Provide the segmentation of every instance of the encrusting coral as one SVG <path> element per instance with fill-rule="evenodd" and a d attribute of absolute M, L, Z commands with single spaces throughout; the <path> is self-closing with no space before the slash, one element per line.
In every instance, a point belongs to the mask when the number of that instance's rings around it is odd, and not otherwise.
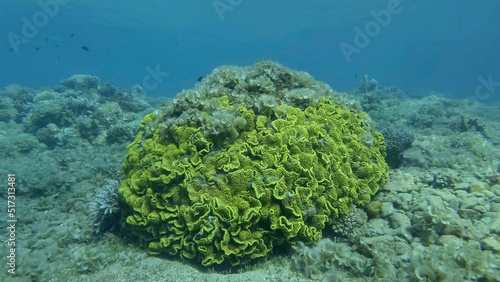
<path fill-rule="evenodd" d="M 237 265 L 246 260 L 264 257 L 278 245 L 288 245 L 294 241 L 312 242 L 321 239 L 323 228 L 349 212 L 349 206 L 368 204 L 372 195 L 387 181 L 388 167 L 385 161 L 385 143 L 382 135 L 372 129 L 368 117 L 353 103 L 306 73 L 294 71 L 271 61 L 264 61 L 248 67 L 224 66 L 218 68 L 190 90 L 183 91 L 170 103 L 164 105 L 156 112 L 145 116 L 135 140 L 128 146 L 128 154 L 123 167 L 125 177 L 119 189 L 124 228 L 133 232 L 152 254 L 166 253 L 201 262 L 205 266 L 226 262 Z M 364 142 L 367 134 L 371 135 L 370 142 Z"/>

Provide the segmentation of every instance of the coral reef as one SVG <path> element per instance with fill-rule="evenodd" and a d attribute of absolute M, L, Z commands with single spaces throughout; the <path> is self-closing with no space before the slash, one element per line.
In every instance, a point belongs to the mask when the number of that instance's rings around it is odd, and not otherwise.
<path fill-rule="evenodd" d="M 264 257 L 278 245 L 287 245 L 298 239 L 308 243 L 319 240 L 326 225 L 335 222 L 339 216 L 347 214 L 351 205 L 366 205 L 388 178 L 388 167 L 384 160 L 385 146 L 382 135 L 372 129 L 368 118 L 355 104 L 305 73 L 293 71 L 269 60 L 247 67 L 226 66 L 218 68 L 193 89 L 183 91 L 169 104 L 144 118 L 139 133 L 131 144 L 123 169 L 126 176 L 119 189 L 123 206 L 124 228 L 136 234 L 152 254 L 166 253 L 201 262 L 205 266 L 227 262 L 237 266 L 241 261 Z"/>
<path fill-rule="evenodd" d="M 74 264 L 78 270 L 83 273 L 94 272 L 103 269 L 107 263 L 107 259 L 104 252 L 98 247 L 89 247 L 84 245 L 82 246 L 70 246 L 71 252 L 71 259 Z"/>
<path fill-rule="evenodd" d="M 98 86 L 99 78 L 91 76 L 74 76 L 63 81 L 65 86 L 57 86 L 51 89 L 35 90 L 12 85 L 0 91 L 0 153 L 8 159 L 0 164 L 0 169 L 19 172 L 18 192 L 39 196 L 56 194 L 64 190 L 70 190 L 72 185 L 84 179 L 96 178 L 96 174 L 105 174 L 111 171 L 114 177 L 121 165 L 113 161 L 111 166 L 109 160 L 121 158 L 127 144 L 133 140 L 142 117 L 153 109 L 144 96 L 135 89 L 116 89 L 108 83 L 102 87 Z M 33 154 L 44 166 L 32 166 Z M 82 170 L 82 166 L 89 166 L 96 171 Z M 155 107 L 160 101 L 150 100 Z M 89 155 L 101 157 L 89 160 Z M 95 165 L 100 162 L 98 170 Z M 116 151 L 111 154 L 110 149 Z M 12 157 L 16 161 L 9 161 Z"/>
<path fill-rule="evenodd" d="M 99 86 L 77 91 L 61 86 L 36 90 L 13 85 L 0 90 L 0 170 L 3 174 L 16 173 L 15 191 L 16 205 L 28 207 L 16 209 L 18 224 L 24 227 L 16 229 L 16 277 L 7 273 L 6 264 L 1 265 L 0 281 L 51 281 L 82 280 L 82 276 L 74 276 L 102 270 L 105 264 L 112 262 L 116 248 L 110 247 L 109 232 L 96 234 L 95 222 L 99 230 L 107 231 L 120 223 L 116 199 L 120 167 L 125 156 L 127 143 L 132 141 L 141 118 L 160 103 L 152 99 L 148 99 L 133 89 L 116 89 L 111 95 L 102 95 Z M 78 130 L 80 122 L 96 120 L 98 135 L 85 136 Z M 108 140 L 109 133 L 112 128 L 125 128 L 128 134 L 116 132 L 113 140 Z M 7 254 L 11 246 L 0 243 L 0 252 Z M 119 102 L 125 96 L 127 101 Z"/>
<path fill-rule="evenodd" d="M 7 122 L 11 120 L 14 120 L 18 114 L 17 110 L 14 107 L 13 100 L 11 97 L 5 96 L 0 96 L 0 121 Z"/>
<path fill-rule="evenodd" d="M 17 122 L 21 122 L 23 118 L 29 110 L 29 103 L 31 103 L 35 94 L 33 90 L 16 85 L 9 85 L 4 89 L 0 90 L 0 121 L 8 122 L 12 120 L 12 121 Z"/>
<path fill-rule="evenodd" d="M 20 250 L 19 255 L 19 259 L 23 267 L 19 270 L 18 275 L 26 276 L 32 281 L 49 281 L 47 279 L 54 270 L 54 266 L 47 262 L 47 258 L 45 252 L 41 250 L 36 250 L 29 253 L 25 252 L 24 250 Z"/>
<path fill-rule="evenodd" d="M 357 228 L 362 225 L 366 223 L 367 219 L 367 215 L 363 210 L 353 207 L 352 207 L 348 213 L 338 218 L 339 219 L 332 223 L 331 227 L 333 232 L 333 235 L 337 237 L 352 238 L 357 235 L 356 232 L 358 232 Z M 366 207 L 368 207 L 375 202 L 370 202 Z"/>
<path fill-rule="evenodd" d="M 373 79 L 368 78 L 368 75 L 364 75 L 362 79 L 360 80 L 359 93 L 368 93 L 376 90 L 380 87 L 378 81 L 372 78 Z"/>
<path fill-rule="evenodd" d="M 127 90 L 115 88 L 108 83 L 101 89 L 98 77 L 87 75 L 75 75 L 61 82 L 65 87 L 60 86 L 39 92 L 13 85 L 0 92 L 0 121 L 8 122 L 12 121 L 22 123 L 25 132 L 36 135 L 38 141 L 53 149 L 57 147 L 74 147 L 80 144 L 74 144 L 82 139 L 95 145 L 114 144 L 128 142 L 133 139 L 138 122 L 138 118 L 153 108 L 142 98 L 142 94 L 135 88 Z"/>
<path fill-rule="evenodd" d="M 467 278 L 470 281 L 482 280 L 489 281 L 500 281 L 500 272 L 498 269 L 500 266 L 500 260 L 494 256 L 492 252 L 488 251 L 483 251 L 479 245 L 471 243 L 461 246 L 450 243 L 443 246 L 437 246 L 426 249 L 419 245 L 415 244 L 411 260 L 410 268 L 412 281 L 462 281 Z"/>
<path fill-rule="evenodd" d="M 121 222 L 115 218 L 116 197 L 117 180 L 124 178 L 120 170 L 127 152 L 126 147 L 133 140 L 142 118 L 160 105 L 141 95 L 141 88 L 119 89 L 107 83 L 96 88 L 77 90 L 63 86 L 33 90 L 13 84 L 0 91 L 0 170 L 3 174 L 16 173 L 16 199 L 19 227 L 16 231 L 16 277 L 9 275 L 6 264 L 0 264 L 0 281 L 163 281 L 166 277 L 173 281 L 308 281 L 312 277 L 325 281 L 403 281 L 438 280 L 500 281 L 500 119 L 499 105 L 443 98 L 438 96 L 412 97 L 381 85 L 366 94 L 358 92 L 350 98 L 358 100 L 374 122 L 361 115 L 366 128 L 381 128 L 397 125 L 413 132 L 415 139 L 411 147 L 400 154 L 401 166 L 391 169 L 389 180 L 364 207 L 350 206 L 348 213 L 332 217 L 323 230 L 319 246 L 327 245 L 340 252 L 332 260 L 314 262 L 314 267 L 302 267 L 304 260 L 311 265 L 321 250 L 316 244 L 292 242 L 303 238 L 297 236 L 288 240 L 295 250 L 290 253 L 278 243 L 273 245 L 274 254 L 254 263 L 240 263 L 240 267 L 220 272 L 196 269 L 180 260 L 147 255 L 141 248 L 130 247 L 135 241 L 125 240 L 115 232 L 106 232 Z M 242 70 L 241 79 L 227 84 L 228 90 L 221 87 L 202 88 L 215 93 L 226 93 L 230 102 L 234 95 L 250 92 L 256 96 L 241 96 L 247 109 L 276 120 L 275 109 L 290 102 L 302 112 L 309 107 L 308 103 L 321 103 L 310 87 L 322 92 L 323 86 L 310 83 L 307 74 L 290 71 L 290 76 L 275 68 L 262 70 L 274 78 L 260 78 L 256 75 L 248 76 L 245 69 L 234 67 L 235 71 Z M 247 123 L 242 129 L 238 120 L 233 125 L 234 132 L 225 133 L 207 128 L 206 135 L 223 141 L 211 147 L 211 156 L 219 153 L 226 143 L 233 144 L 245 135 Z M 335 104 L 359 114 L 360 105 L 330 90 L 324 92 Z M 156 113 L 175 120 L 184 113 L 168 102 Z M 294 204 L 301 195 L 295 193 L 277 201 L 277 210 L 288 216 L 286 207 Z M 300 212 L 308 225 L 323 211 L 319 206 L 311 205 Z M 212 189 L 230 178 L 223 170 L 212 179 L 196 178 L 202 184 L 207 182 Z M 149 123 L 142 129 L 150 134 L 144 140 L 147 147 L 156 130 L 168 122 L 158 115 L 158 124 L 155 128 Z M 377 136 L 367 132 L 356 137 L 364 147 L 376 144 Z M 190 225 L 196 240 L 212 234 L 205 226 Z M 234 113 L 216 107 L 210 111 L 201 103 L 194 103 L 197 110 L 225 115 Z M 77 105 L 78 96 L 95 102 L 90 112 Z M 176 232 L 188 223 L 176 220 L 172 229 L 165 223 L 168 232 Z M 241 76 L 220 71 L 219 75 L 208 79 L 226 81 L 219 76 L 232 78 Z M 188 90 L 190 99 L 194 102 L 206 96 L 206 92 L 194 93 Z M 47 101 L 64 110 L 58 113 L 45 108 Z M 37 126 L 25 126 L 22 121 L 30 115 Z M 277 229 L 264 235 L 271 236 L 285 238 Z M 355 265 L 358 260 L 369 264 L 364 271 Z M 8 254 L 10 246 L 0 243 L 0 252 Z M 188 219 L 192 210 L 178 209 Z M 46 123 L 36 115 L 45 115 L 52 120 Z M 223 229 L 233 223 L 219 220 Z M 173 128 L 186 126 L 180 122 L 172 122 Z M 232 123 L 225 122 L 216 126 L 230 128 Z M 192 123 L 201 128 L 206 125 L 202 121 Z M 229 246 L 239 246 L 234 243 L 231 232 Z M 269 231 L 271 223 L 260 221 Z M 230 195 L 234 203 L 242 197 Z M 188 153 L 181 153 L 179 160 L 188 157 Z M 330 272 L 325 262 L 334 263 Z M 195 116 L 195 110 L 183 117 Z M 343 253 L 354 259 L 341 258 Z M 44 127 L 51 131 L 38 133 Z M 215 235 L 212 242 L 221 242 Z M 300 100 L 300 92 L 307 98 Z"/>
<path fill-rule="evenodd" d="M 408 130 L 398 126 L 392 125 L 393 126 L 386 127 L 380 130 L 380 132 L 384 137 L 386 144 L 386 154 L 387 152 L 386 160 L 390 167 L 398 167 L 400 164 L 400 154 L 405 150 L 411 147 L 414 140 L 414 134 Z"/>
<path fill-rule="evenodd" d="M 119 220 L 120 216 L 119 211 L 118 192 L 119 182 L 112 180 L 106 180 L 100 188 L 96 190 L 95 201 L 91 203 L 90 207 L 95 213 L 95 222 L 96 232 L 105 231 L 109 231 L 115 228 Z"/>
<path fill-rule="evenodd" d="M 300 242 L 294 247 L 295 252 L 292 258 L 295 269 L 303 273 L 308 278 L 316 280 L 324 278 L 324 281 L 344 281 L 351 280 L 357 277 L 370 276 L 374 273 L 374 261 L 370 258 L 353 251 L 346 243 L 337 243 L 327 239 L 321 239 L 318 243 L 311 247 L 306 246 L 304 243 Z"/>
<path fill-rule="evenodd" d="M 93 89 L 97 89 L 99 86 L 99 78 L 95 76 L 78 74 L 70 77 L 61 81 L 61 84 L 66 87 L 77 91 L 87 91 Z"/>

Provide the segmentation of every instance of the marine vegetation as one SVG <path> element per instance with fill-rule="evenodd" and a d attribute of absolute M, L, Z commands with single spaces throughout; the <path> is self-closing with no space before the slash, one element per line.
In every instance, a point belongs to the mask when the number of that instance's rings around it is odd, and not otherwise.
<path fill-rule="evenodd" d="M 124 178 L 119 189 L 123 229 L 137 236 L 151 254 L 169 254 L 200 262 L 205 266 L 224 263 L 237 265 L 252 259 L 266 257 L 276 246 L 288 246 L 297 241 L 311 243 L 321 239 L 323 229 L 348 213 L 350 207 L 366 205 L 388 178 L 388 166 L 385 161 L 385 143 L 382 135 L 374 130 L 369 118 L 356 104 L 324 83 L 316 81 L 307 73 L 295 71 L 270 61 L 262 61 L 249 67 L 222 66 L 196 84 L 193 89 L 181 91 L 171 102 L 145 117 L 135 139 L 128 147 L 128 154 L 123 166 Z"/>

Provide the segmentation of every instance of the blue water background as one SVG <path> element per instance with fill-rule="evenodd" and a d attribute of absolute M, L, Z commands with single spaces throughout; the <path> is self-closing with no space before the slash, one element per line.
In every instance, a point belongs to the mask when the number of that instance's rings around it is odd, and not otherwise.
<path fill-rule="evenodd" d="M 57 85 L 60 80 L 76 73 L 98 75 L 103 82 L 108 81 L 115 85 L 129 87 L 135 84 L 142 85 L 152 70 L 157 68 L 166 75 L 155 81 L 149 81 L 149 95 L 173 96 L 182 89 L 191 88 L 198 78 L 209 73 L 217 66 L 226 64 L 249 65 L 260 59 L 273 59 L 291 68 L 307 71 L 317 79 L 329 83 L 334 89 L 344 91 L 356 86 L 364 73 L 386 85 L 396 85 L 405 92 L 425 93 L 435 91 L 448 97 L 463 98 L 472 95 L 480 84 L 480 77 L 500 81 L 500 1 L 456 0 L 431 1 L 427 0 L 400 0 L 401 12 L 393 15 L 388 25 L 380 28 L 380 32 L 348 63 L 339 46 L 343 42 L 354 45 L 355 27 L 363 30 L 374 18 L 371 12 L 387 11 L 390 0 L 341 1 L 255 0 L 220 0 L 222 4 L 232 6 L 230 11 L 218 13 L 213 0 L 193 1 L 132 0 L 118 1 L 73 0 L 59 6 L 59 11 L 26 42 L 19 45 L 17 52 L 12 51 L 8 33 L 22 35 L 23 17 L 33 23 L 33 16 L 44 9 L 36 1 L 4 0 L 0 2 L 0 88 L 14 83 L 32 87 Z M 500 100 L 500 86 L 489 93 L 487 100 Z M 84 51 L 80 46 L 87 46 L 91 52 Z M 56 0 L 42 0 L 43 4 Z"/>

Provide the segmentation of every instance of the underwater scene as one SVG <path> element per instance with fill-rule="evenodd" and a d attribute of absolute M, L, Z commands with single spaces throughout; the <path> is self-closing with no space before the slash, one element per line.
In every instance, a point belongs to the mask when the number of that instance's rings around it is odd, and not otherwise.
<path fill-rule="evenodd" d="M 0 281 L 500 281 L 500 52 L 500 1 L 479 1 L 371 0 L 296 0 L 122 1 L 43 0 L 35 1 L 4 0 L 0 4 L 0 64 L 0 176 L 1 182 Z"/>

